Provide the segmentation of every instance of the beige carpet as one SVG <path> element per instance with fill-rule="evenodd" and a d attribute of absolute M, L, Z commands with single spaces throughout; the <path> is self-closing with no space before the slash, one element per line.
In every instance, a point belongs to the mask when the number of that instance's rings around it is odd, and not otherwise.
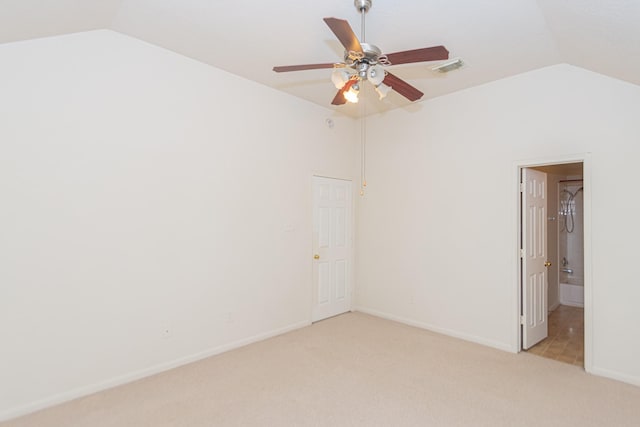
<path fill-rule="evenodd" d="M 287 334 L 5 423 L 3 427 L 26 426 L 327 426 L 640 426 L 640 388 L 586 374 L 581 368 L 525 353 L 515 355 L 362 314 L 355 313 L 339 316 Z"/>

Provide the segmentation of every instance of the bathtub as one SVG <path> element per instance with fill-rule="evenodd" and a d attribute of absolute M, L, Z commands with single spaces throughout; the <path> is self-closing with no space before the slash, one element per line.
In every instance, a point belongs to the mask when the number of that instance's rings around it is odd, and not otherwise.
<path fill-rule="evenodd" d="M 560 304 L 569 306 L 584 307 L 584 288 L 583 284 L 576 281 L 570 279 L 568 282 L 570 283 L 560 283 L 559 288 L 560 286 Z"/>

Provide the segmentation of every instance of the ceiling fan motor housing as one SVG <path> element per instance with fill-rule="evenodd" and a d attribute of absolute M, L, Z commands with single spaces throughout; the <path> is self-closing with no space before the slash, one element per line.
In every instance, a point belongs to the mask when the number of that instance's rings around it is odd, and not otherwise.
<path fill-rule="evenodd" d="M 365 43 L 361 43 L 362 52 L 349 52 L 345 51 L 345 61 L 349 67 L 357 71 L 361 78 L 366 79 L 367 71 L 368 68 L 379 63 L 378 58 L 382 55 L 382 51 L 375 45 Z"/>
<path fill-rule="evenodd" d="M 355 63 L 362 62 L 373 64 L 378 62 L 378 58 L 382 53 L 381 49 L 374 45 L 366 43 L 361 43 L 362 52 L 345 51 L 344 58 L 345 61 L 351 60 Z"/>

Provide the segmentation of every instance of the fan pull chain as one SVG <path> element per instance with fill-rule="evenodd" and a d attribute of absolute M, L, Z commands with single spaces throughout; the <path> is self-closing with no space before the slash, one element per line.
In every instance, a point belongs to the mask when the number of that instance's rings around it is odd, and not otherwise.
<path fill-rule="evenodd" d="M 366 104 L 364 94 L 364 90 L 360 92 L 361 100 L 360 99 L 361 110 L 361 182 L 360 196 L 364 196 L 367 184 L 366 177 Z M 370 1 L 367 5 L 366 2 L 360 5 L 361 23 L 361 42 L 366 44 L 366 13 L 368 12 L 370 5 Z"/>
<path fill-rule="evenodd" d="M 361 138 L 361 184 L 360 195 L 364 196 L 366 185 L 367 187 L 366 176 L 366 111 L 365 100 L 363 96 L 360 103 L 361 105 L 361 130 L 360 134 Z M 363 93 L 360 94 L 363 95 Z"/>

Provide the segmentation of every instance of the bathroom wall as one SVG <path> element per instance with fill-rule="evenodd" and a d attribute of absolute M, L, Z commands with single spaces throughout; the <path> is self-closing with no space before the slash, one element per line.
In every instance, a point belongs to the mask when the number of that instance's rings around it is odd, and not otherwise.
<path fill-rule="evenodd" d="M 548 215 L 547 228 L 547 241 L 548 259 L 553 263 L 548 269 L 548 308 L 550 312 L 559 306 L 559 272 L 560 264 L 558 255 L 559 251 L 558 229 L 559 220 L 558 209 L 558 181 L 564 177 L 553 173 L 547 173 L 547 211 Z"/>
<path fill-rule="evenodd" d="M 558 191 L 560 203 L 562 206 L 562 200 L 566 200 L 568 195 L 562 191 L 563 189 L 575 194 L 573 201 L 573 207 L 568 208 L 574 211 L 572 216 L 570 211 L 565 215 L 559 215 L 559 232 L 558 236 L 559 250 L 560 268 L 566 268 L 573 271 L 570 273 L 560 271 L 560 281 L 567 284 L 583 286 L 584 282 L 584 191 L 577 191 L 583 187 L 583 182 L 560 182 Z M 565 180 L 581 179 L 581 176 L 568 176 Z M 567 261 L 567 265 L 563 266 L 562 262 L 563 256 Z M 563 210 L 561 205 L 559 210 Z"/>
<path fill-rule="evenodd" d="M 560 303 L 566 305 L 584 307 L 585 302 L 584 273 L 585 269 L 584 248 L 584 192 L 579 188 L 583 188 L 583 182 L 572 180 L 582 179 L 582 175 L 573 175 L 560 182 L 558 188 L 560 213 L 559 218 L 559 228 L 558 241 L 560 266 Z"/>
<path fill-rule="evenodd" d="M 560 231 L 564 225 L 564 218 L 560 211 L 559 194 L 559 186 L 561 180 L 582 178 L 582 171 L 583 167 L 581 163 L 570 163 L 566 164 L 559 164 L 536 167 L 531 168 L 546 173 L 547 177 L 547 240 L 548 260 L 553 263 L 548 269 L 548 307 L 551 312 L 560 304 L 560 286 L 561 278 L 566 278 L 566 273 L 561 273 L 562 265 L 562 255 L 560 255 L 560 250 L 566 253 L 567 240 L 565 233 L 561 236 Z M 580 255 L 577 255 L 583 265 L 583 247 L 578 247 Z"/>

